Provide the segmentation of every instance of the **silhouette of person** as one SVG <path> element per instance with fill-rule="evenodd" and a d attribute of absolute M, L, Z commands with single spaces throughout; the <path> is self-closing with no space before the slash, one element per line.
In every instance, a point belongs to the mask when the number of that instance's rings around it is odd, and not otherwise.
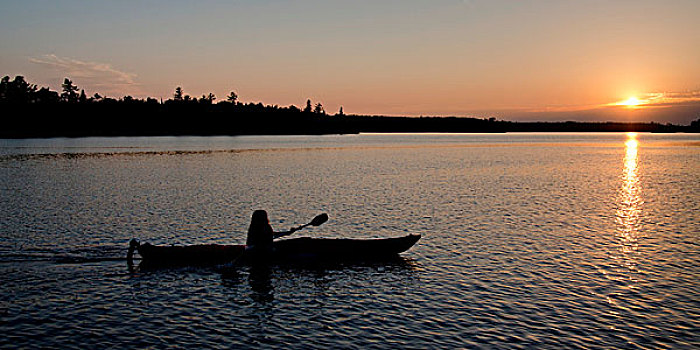
<path fill-rule="evenodd" d="M 269 222 L 268 216 L 266 210 L 256 210 L 253 214 L 249 228 L 246 243 L 246 254 L 257 259 L 263 259 L 272 253 L 273 239 L 285 236 L 291 234 L 297 230 L 296 228 L 292 228 L 288 231 L 284 232 L 274 232 Z"/>

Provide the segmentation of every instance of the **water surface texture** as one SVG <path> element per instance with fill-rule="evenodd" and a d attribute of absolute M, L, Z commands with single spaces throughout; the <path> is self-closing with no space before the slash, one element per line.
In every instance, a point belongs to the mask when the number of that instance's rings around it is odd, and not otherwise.
<path fill-rule="evenodd" d="M 246 348 L 583 348 L 700 348 L 700 135 L 617 134 L 404 134 L 394 135 L 368 134 L 341 136 L 102 138 L 0 141 L 0 348 Z M 297 232 L 295 236 L 366 238 L 421 234 L 423 238 L 396 262 L 319 266 L 274 266 L 268 269 L 239 268 L 223 273 L 217 268 L 191 267 L 129 271 L 124 258 L 131 237 L 158 244 L 243 243 L 250 216 L 255 208 L 268 210 L 273 228 L 285 230 L 326 211 L 331 219 L 325 225 Z"/>

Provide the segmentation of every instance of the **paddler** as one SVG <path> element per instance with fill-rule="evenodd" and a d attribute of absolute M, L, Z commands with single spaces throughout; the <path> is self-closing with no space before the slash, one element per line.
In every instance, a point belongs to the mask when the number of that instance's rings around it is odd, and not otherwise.
<path fill-rule="evenodd" d="M 299 229 L 297 228 L 292 228 L 288 231 L 284 232 L 274 232 L 269 222 L 268 216 L 266 210 L 256 210 L 253 214 L 249 228 L 246 243 L 246 255 L 255 258 L 256 260 L 265 259 L 272 253 L 273 239 L 279 238 L 293 233 Z"/>

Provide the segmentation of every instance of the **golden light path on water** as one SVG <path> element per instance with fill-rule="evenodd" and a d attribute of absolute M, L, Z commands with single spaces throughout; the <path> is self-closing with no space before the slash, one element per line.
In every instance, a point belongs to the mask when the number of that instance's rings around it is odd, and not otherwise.
<path fill-rule="evenodd" d="M 638 148 L 639 144 L 636 133 L 631 132 L 627 134 L 627 140 L 625 144 L 625 153 L 623 171 L 621 178 L 622 182 L 620 190 L 619 200 L 617 212 L 617 224 L 618 237 L 621 243 L 620 250 L 624 265 L 631 270 L 636 270 L 636 265 L 634 257 L 638 247 L 638 242 L 640 220 L 643 202 L 638 171 Z"/>

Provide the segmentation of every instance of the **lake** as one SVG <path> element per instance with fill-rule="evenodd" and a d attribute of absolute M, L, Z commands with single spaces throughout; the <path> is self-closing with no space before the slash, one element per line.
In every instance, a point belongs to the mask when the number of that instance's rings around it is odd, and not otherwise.
<path fill-rule="evenodd" d="M 328 136 L 167 137 L 0 140 L 0 348 L 281 348 L 285 349 L 494 348 L 608 349 L 615 348 L 699 348 L 700 342 L 700 134 L 552 133 L 500 134 L 371 134 Z M 124 258 L 130 238 L 158 244 L 243 243 L 251 215 L 255 209 L 267 209 L 273 228 L 283 231 L 325 212 L 331 217 L 326 224 L 294 233 L 296 237 L 372 238 L 422 234 L 422 239 L 396 261 L 307 266 L 274 266 L 264 272 L 241 266 L 225 273 L 211 266 L 129 270 Z"/>

